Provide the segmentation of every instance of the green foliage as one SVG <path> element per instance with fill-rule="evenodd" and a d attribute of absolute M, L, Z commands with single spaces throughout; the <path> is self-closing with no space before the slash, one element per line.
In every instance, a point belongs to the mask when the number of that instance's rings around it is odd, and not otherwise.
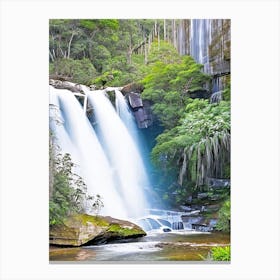
<path fill-rule="evenodd" d="M 151 158 L 156 167 L 163 173 L 165 188 L 172 185 L 171 177 L 174 183 L 179 177 L 179 184 L 193 188 L 204 185 L 207 177 L 229 178 L 230 122 L 230 103 L 223 101 L 218 104 L 209 104 L 209 100 L 197 99 L 192 99 L 188 97 L 188 93 L 194 91 L 202 89 L 204 84 L 209 80 L 209 77 L 201 72 L 201 65 L 195 63 L 191 57 L 185 55 L 180 61 L 173 64 L 165 63 L 161 61 L 155 61 L 147 71 L 147 74 L 143 80 L 145 88 L 142 97 L 153 102 L 153 113 L 158 117 L 165 129 L 164 132 L 157 137 L 157 143 L 152 151 Z M 178 188 L 172 189 L 178 194 L 175 200 L 179 201 L 183 201 L 186 196 L 185 192 Z"/>
<path fill-rule="evenodd" d="M 230 248 L 230 246 L 226 246 L 224 247 L 215 247 L 211 249 L 211 258 L 215 261 L 230 261 L 231 257 Z"/>
<path fill-rule="evenodd" d="M 122 72 L 118 81 L 122 84 L 138 81 L 144 77 L 146 73 L 155 71 L 151 68 L 158 62 L 162 62 L 165 66 L 170 65 L 171 69 L 182 63 L 182 58 L 178 53 L 172 44 L 163 41 L 157 42 L 153 42 L 149 47 L 148 56 L 144 60 L 144 51 L 140 54 L 134 54 L 133 50 L 149 35 L 156 21 L 146 19 L 142 20 L 138 19 L 134 20 L 126 19 L 51 19 L 49 22 L 49 46 L 50 62 L 54 63 L 50 68 L 55 69 L 64 67 L 56 64 L 66 64 L 65 68 L 69 68 L 68 64 L 72 64 L 65 59 L 77 60 L 88 59 L 98 73 L 96 76 L 116 70 Z M 79 83 L 83 79 L 86 83 L 93 78 L 88 69 L 81 69 L 84 73 L 79 73 L 78 78 Z M 184 83 L 185 77 L 190 73 L 184 73 L 185 67 L 182 72 L 174 76 L 174 83 Z M 157 20 L 157 24 L 163 25 L 163 20 Z M 171 74 L 174 69 L 166 70 Z M 179 88 L 173 87 L 174 92 Z M 161 38 L 163 35 L 161 29 Z M 202 68 L 199 65 L 197 69 Z M 187 62 L 184 64 L 188 67 Z"/>
<path fill-rule="evenodd" d="M 117 70 L 113 70 L 115 71 L 109 71 L 105 72 L 101 75 L 91 81 L 91 83 L 96 85 L 100 87 L 101 86 L 115 86 L 119 85 L 118 83 L 122 72 Z"/>
<path fill-rule="evenodd" d="M 81 60 L 85 58 L 89 60 L 98 73 L 96 76 L 103 75 L 105 72 L 120 71 L 121 74 L 118 80 L 118 86 L 132 82 L 139 78 L 143 77 L 144 61 L 144 55 L 135 55 L 132 50 L 137 46 L 150 31 L 154 23 L 154 20 L 104 19 L 77 19 L 73 20 L 65 19 L 53 19 L 49 21 L 49 48 L 50 62 L 54 64 L 49 68 L 54 69 L 57 61 L 63 59 Z M 88 73 L 87 69 L 83 69 L 84 71 L 83 75 L 86 82 L 93 79 L 92 75 Z M 67 60 L 63 60 L 59 62 L 69 64 Z M 54 70 L 50 72 L 54 74 Z"/>
<path fill-rule="evenodd" d="M 225 177 L 228 173 L 229 158 L 230 142 L 230 120 L 229 103 L 224 101 L 217 104 L 209 104 L 209 100 L 193 99 L 189 98 L 181 118 L 178 125 L 172 129 L 165 130 L 162 134 L 157 137 L 157 143 L 152 152 L 152 159 L 155 165 L 162 169 L 169 166 L 181 178 L 179 184 L 183 184 L 187 180 L 189 185 L 200 186 L 205 184 L 206 177 Z M 167 163 L 162 160 L 164 158 L 169 162 Z"/>
<path fill-rule="evenodd" d="M 61 223 L 65 217 L 71 214 L 76 212 L 80 212 L 83 208 L 83 197 L 85 190 L 85 185 L 79 176 L 72 173 L 72 169 L 73 165 L 69 154 L 62 155 L 58 154 L 55 159 L 55 169 L 49 172 L 54 172 L 54 179 L 52 193 L 49 204 L 49 213 L 50 225 Z"/>
<path fill-rule="evenodd" d="M 76 219 L 77 220 L 82 222 L 82 224 L 86 226 L 88 222 L 90 222 L 95 225 L 102 226 L 100 227 L 105 227 L 109 226 L 109 222 L 105 220 L 102 216 L 94 216 L 86 214 L 76 214 L 68 218 L 68 220 L 70 219 L 71 223 L 75 222 Z M 73 219 L 74 221 L 71 221 Z"/>
<path fill-rule="evenodd" d="M 154 65 L 153 64 L 159 62 L 161 62 L 164 64 L 176 64 L 181 62 L 181 57 L 178 53 L 174 46 L 169 43 L 162 41 L 160 41 L 160 45 L 158 47 L 158 42 L 154 42 L 151 44 L 151 48 L 148 57 L 148 64 Z"/>
<path fill-rule="evenodd" d="M 80 22 L 80 26 L 86 28 L 84 29 L 92 30 L 90 31 L 94 30 L 94 29 L 96 26 L 95 20 L 83 19 L 81 19 Z"/>
<path fill-rule="evenodd" d="M 106 68 L 107 61 L 111 58 L 111 54 L 109 50 L 103 45 L 98 45 L 94 47 L 91 52 L 91 57 L 94 57 L 94 61 L 93 62 L 95 67 L 99 72 Z"/>
<path fill-rule="evenodd" d="M 68 78 L 68 80 L 78 83 L 84 84 L 86 85 L 90 84 L 91 80 L 96 76 L 96 71 L 90 60 L 85 58 L 80 60 L 76 60 L 72 59 L 63 58 L 58 60 L 53 63 L 50 63 L 50 74 L 54 74 L 63 76 Z"/>
<path fill-rule="evenodd" d="M 99 19 L 80 19 L 79 22 L 80 26 L 91 31 L 95 30 L 96 29 L 109 28 L 114 30 L 118 29 L 119 25 L 119 24 L 118 20 L 114 19 L 103 19 L 97 20 Z"/>
<path fill-rule="evenodd" d="M 154 104 L 152 108 L 154 113 L 160 120 L 166 129 L 170 129 L 177 125 L 184 110 L 184 108 L 188 98 L 188 92 L 202 89 L 205 82 L 209 80 L 208 76 L 201 72 L 201 65 L 195 63 L 195 61 L 189 55 L 182 58 L 177 55 L 171 64 L 167 54 L 166 60 L 155 61 L 149 70 L 147 70 L 148 73 L 142 81 L 146 90 L 142 93 L 142 98 L 152 101 Z M 159 48 L 155 56 L 157 58 L 162 57 L 157 54 L 161 53 Z M 173 46 L 169 46 L 173 53 Z M 167 43 L 164 49 L 167 48 Z"/>
<path fill-rule="evenodd" d="M 180 91 L 182 95 L 186 91 L 192 91 L 196 90 L 203 89 L 203 85 L 211 78 L 202 72 L 201 71 L 202 65 L 196 63 L 193 58 L 189 56 L 178 57 L 178 53 L 176 57 L 174 54 L 173 60 L 167 58 L 169 57 L 167 56 L 162 59 L 155 60 L 147 76 L 142 80 L 145 86 L 145 90 L 144 94 L 146 93 L 145 97 L 149 100 L 149 95 L 152 91 L 160 88 L 165 91 Z M 174 48 L 171 45 L 170 48 Z M 153 53 L 151 51 L 151 56 Z"/>
<path fill-rule="evenodd" d="M 223 100 L 228 101 L 230 101 L 231 85 L 230 79 L 230 75 L 228 75 L 226 79 L 226 83 L 225 88 L 223 92 Z"/>
<path fill-rule="evenodd" d="M 228 232 L 230 231 L 230 220 L 231 220 L 230 216 L 231 211 L 230 213 L 231 206 L 230 208 L 230 199 L 226 200 L 221 208 L 218 213 L 218 221 L 216 227 L 216 229 L 221 231 Z"/>

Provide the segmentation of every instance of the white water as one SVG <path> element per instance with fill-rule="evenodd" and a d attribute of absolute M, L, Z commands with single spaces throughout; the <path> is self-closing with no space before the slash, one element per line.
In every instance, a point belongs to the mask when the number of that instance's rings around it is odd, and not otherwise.
<path fill-rule="evenodd" d="M 116 110 L 106 96 L 105 91 L 89 91 L 85 86 L 83 89 L 86 94 L 85 100 L 93 107 L 95 123 L 94 128 L 90 123 L 85 113 L 85 111 L 72 92 L 51 87 L 51 98 L 50 102 L 55 109 L 51 112 L 58 114 L 57 118 L 61 120 L 59 125 L 55 121 L 51 122 L 51 129 L 56 132 L 58 139 L 63 151 L 70 153 L 75 162 L 80 168 L 78 172 L 82 177 L 87 185 L 88 193 L 92 195 L 100 194 L 105 206 L 100 215 L 109 215 L 117 218 L 131 220 L 136 223 L 140 220 L 146 220 L 150 224 L 155 216 L 152 215 L 157 215 L 157 219 L 151 225 L 151 229 L 158 229 L 153 227 L 157 221 L 161 223 L 161 228 L 173 228 L 174 223 L 182 222 L 181 217 L 179 212 L 167 211 L 156 209 L 150 209 L 144 194 L 144 189 L 149 187 L 149 182 L 141 156 L 137 146 L 138 140 L 137 129 L 134 118 L 122 93 L 116 88 L 110 89 L 110 91 L 114 90 L 116 95 Z"/>
<path fill-rule="evenodd" d="M 132 137 L 138 147 L 139 147 L 140 144 L 139 139 L 138 130 L 135 119 L 129 108 L 128 104 L 125 98 L 121 92 L 117 89 L 115 89 L 115 101 L 116 109 L 117 113 L 125 125 L 128 131 Z"/>
<path fill-rule="evenodd" d="M 105 91 L 99 91 L 87 91 L 88 100 L 93 107 L 99 136 L 102 141 L 102 146 L 109 159 L 110 164 L 114 171 L 113 176 L 116 187 L 122 199 L 121 203 L 122 203 L 127 211 L 127 214 L 132 218 L 142 216 L 147 205 L 143 190 L 147 185 L 148 182 L 143 162 L 135 143 L 127 128 L 118 115 L 111 103 L 105 95 Z M 111 213 L 114 217 L 114 212 Z"/>
<path fill-rule="evenodd" d="M 115 186 L 113 179 L 113 173 L 108 161 L 95 133 L 84 112 L 82 107 L 71 91 L 65 90 L 52 89 L 52 93 L 59 101 L 59 107 L 64 119 L 63 127 L 56 126 L 56 131 L 62 131 L 63 133 L 58 133 L 59 142 L 62 146 L 63 151 L 69 151 L 73 159 L 73 146 L 79 155 L 74 157 L 74 162 L 79 165 L 80 174 L 84 180 L 87 186 L 88 194 L 93 195 L 100 194 L 105 207 L 100 214 L 105 215 L 111 215 L 118 218 L 127 218 L 127 212 L 122 202 L 122 198 Z M 64 140 L 70 138 L 70 142 Z"/>
<path fill-rule="evenodd" d="M 209 53 L 208 46 L 210 45 L 211 41 L 211 20 L 207 19 L 192 19 L 191 22 L 190 43 L 190 54 L 196 61 L 196 62 L 204 65 L 204 72 L 206 73 L 210 73 L 209 57 Z"/>
<path fill-rule="evenodd" d="M 211 95 L 210 99 L 210 103 L 219 103 L 222 99 L 222 95 L 223 91 L 221 90 L 216 92 L 215 92 Z"/>
<path fill-rule="evenodd" d="M 54 87 L 50 86 L 50 97 L 49 101 L 50 105 L 50 113 L 49 117 L 50 121 L 50 128 L 53 134 L 53 138 L 55 142 L 58 146 L 60 150 L 57 152 L 64 153 L 62 154 L 68 153 L 72 155 L 72 157 L 76 157 L 75 147 L 73 145 L 64 125 L 65 121 L 61 113 L 57 91 Z"/>
<path fill-rule="evenodd" d="M 93 248 L 97 250 L 103 250 L 115 252 L 122 254 L 134 253 L 153 252 L 162 250 L 162 248 L 158 247 L 155 246 L 161 242 L 157 241 L 141 242 L 137 242 L 123 243 L 115 244 L 95 245 L 97 246 L 92 245 L 84 248 Z"/>
<path fill-rule="evenodd" d="M 156 232 L 158 233 L 181 230 L 185 231 L 184 225 L 182 219 L 182 215 L 186 213 L 168 210 L 156 209 L 147 209 L 146 211 L 146 215 L 140 218 L 136 221 L 137 224 L 142 227 L 145 231 L 150 233 L 152 232 Z"/>

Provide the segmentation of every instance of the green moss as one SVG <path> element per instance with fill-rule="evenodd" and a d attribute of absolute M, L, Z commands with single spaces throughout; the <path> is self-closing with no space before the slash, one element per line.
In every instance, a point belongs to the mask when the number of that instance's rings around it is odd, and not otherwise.
<path fill-rule="evenodd" d="M 65 220 L 65 224 L 68 225 L 74 224 L 77 223 L 84 225 L 85 225 L 89 222 L 97 226 L 106 227 L 110 224 L 103 218 L 98 216 L 93 216 L 85 214 L 76 214 L 70 217 L 69 217 Z"/>
<path fill-rule="evenodd" d="M 143 235 L 146 233 L 140 229 L 135 228 L 121 227 L 120 225 L 116 224 L 111 224 L 107 230 L 107 232 L 114 233 L 115 233 L 123 237 L 125 237 L 135 235 Z"/>

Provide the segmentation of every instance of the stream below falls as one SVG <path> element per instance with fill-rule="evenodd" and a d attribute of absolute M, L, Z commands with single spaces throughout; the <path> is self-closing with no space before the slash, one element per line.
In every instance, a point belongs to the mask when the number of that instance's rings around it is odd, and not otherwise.
<path fill-rule="evenodd" d="M 164 233 L 150 233 L 146 236 L 130 242 L 122 242 L 100 245 L 88 246 L 73 248 L 68 248 L 50 247 L 50 261 L 79 262 L 85 262 L 89 263 L 97 261 L 104 262 L 108 261 L 117 262 L 128 262 L 133 261 L 140 262 L 163 261 L 204 261 L 203 257 L 206 259 L 212 247 L 221 246 L 225 246 L 230 244 L 230 235 L 228 234 L 217 232 L 205 232 L 187 231 L 183 230 Z"/>

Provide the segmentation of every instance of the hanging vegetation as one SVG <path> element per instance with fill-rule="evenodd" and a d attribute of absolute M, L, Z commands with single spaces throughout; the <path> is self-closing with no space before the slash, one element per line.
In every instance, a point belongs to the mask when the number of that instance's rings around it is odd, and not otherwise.
<path fill-rule="evenodd" d="M 175 170 L 176 176 L 172 179 L 177 180 L 180 186 L 191 187 L 195 188 L 206 185 L 208 177 L 217 178 L 229 178 L 230 162 L 230 104 L 226 101 L 222 101 L 218 104 L 210 104 L 209 100 L 199 99 L 192 99 L 188 98 L 183 116 L 179 121 L 177 126 L 170 130 L 167 130 L 157 137 L 157 143 L 152 152 L 152 160 L 160 169 L 165 168 L 170 177 L 169 170 Z"/>

